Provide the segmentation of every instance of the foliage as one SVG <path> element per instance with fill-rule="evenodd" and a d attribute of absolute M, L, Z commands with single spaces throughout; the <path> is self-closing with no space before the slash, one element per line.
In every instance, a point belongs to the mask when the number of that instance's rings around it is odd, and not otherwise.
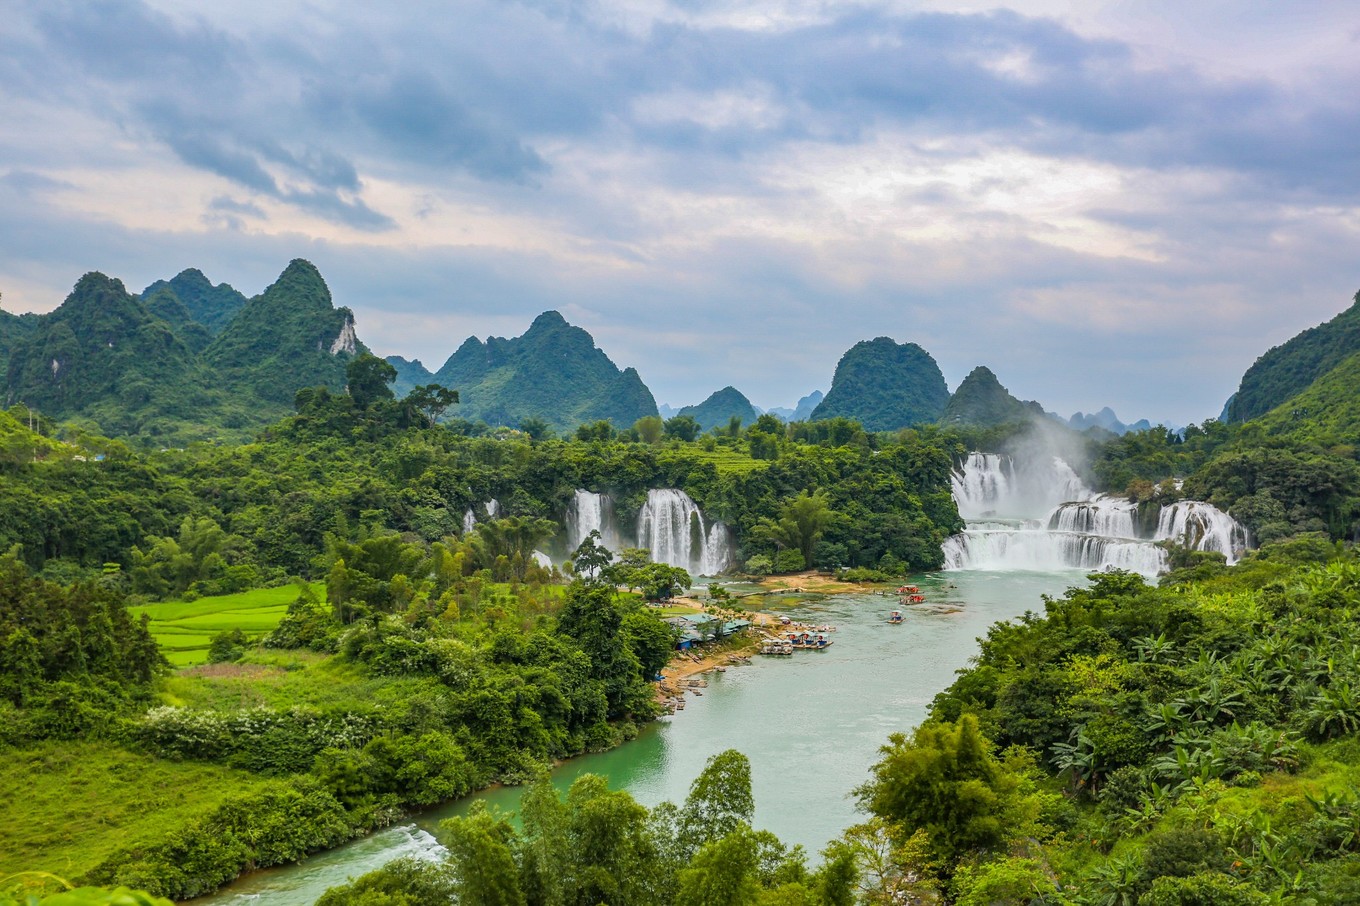
<path fill-rule="evenodd" d="M 886 336 L 857 343 L 842 356 L 835 371 L 831 388 L 812 413 L 813 421 L 842 417 L 855 420 L 871 431 L 889 431 L 935 421 L 943 414 L 949 395 L 942 373 L 928 352 L 913 343 L 898 344 Z"/>
<path fill-rule="evenodd" d="M 144 620 L 134 621 L 121 594 L 104 586 L 84 582 L 67 588 L 32 576 L 13 552 L 0 558 L 0 680 L 0 700 L 13 706 L 5 733 L 11 742 L 22 739 L 73 738 L 106 729 L 114 716 L 130 706 L 165 665 Z"/>
<path fill-rule="evenodd" d="M 758 416 L 754 407 L 744 395 L 733 387 L 727 386 L 713 393 L 700 404 L 682 407 L 674 418 L 692 418 L 697 424 L 701 433 L 719 427 L 726 428 L 733 417 L 739 419 L 741 424 L 749 425 L 755 422 Z"/>
<path fill-rule="evenodd" d="M 1227 410 L 1228 421 L 1243 422 L 1254 419 L 1287 402 L 1346 359 L 1360 352 L 1360 292 L 1353 304 L 1328 322 L 1304 331 L 1285 343 L 1266 352 L 1244 374 L 1239 387 Z"/>
<path fill-rule="evenodd" d="M 990 752 L 990 743 L 981 736 L 975 716 L 965 714 L 957 724 L 926 723 L 917 728 L 910 740 L 895 733 L 883 750 L 884 758 L 874 767 L 872 780 L 859 791 L 862 804 L 875 815 L 894 825 L 904 840 L 919 830 L 925 832 L 934 857 L 948 874 L 967 854 L 996 852 L 1023 823 L 1024 807 L 1018 796 L 1020 778 Z"/>
<path fill-rule="evenodd" d="M 974 426 L 1000 426 L 1045 417 L 1041 406 L 1034 402 L 1022 402 L 1013 396 L 1001 385 L 993 372 L 984 366 L 978 366 L 963 380 L 950 397 L 940 417 L 940 423 L 949 426 L 963 425 Z"/>

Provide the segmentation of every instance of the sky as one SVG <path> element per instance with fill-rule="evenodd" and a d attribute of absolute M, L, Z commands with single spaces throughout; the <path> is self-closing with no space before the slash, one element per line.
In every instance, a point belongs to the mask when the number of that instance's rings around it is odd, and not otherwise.
<path fill-rule="evenodd" d="M 1360 286 L 1360 16 L 1352 0 L 949 3 L 799 0 L 472 0 L 386 4 L 244 0 L 219 4 L 149 0 L 0 0 L 0 302 L 8 312 L 51 311 L 88 270 L 121 278 L 132 292 L 192 266 L 253 296 L 298 256 L 315 262 L 371 349 L 439 366 L 467 336 L 516 336 L 548 308 L 590 331 L 616 364 L 636 367 L 659 401 L 680 407 L 731 383 L 765 409 L 829 387 L 838 357 L 858 340 L 881 336 L 918 343 L 937 359 L 952 390 L 975 365 L 986 364 L 1014 394 L 1066 415 L 1111 406 L 1126 422 L 1142 417 L 1177 425 L 1216 416 L 1245 369 L 1265 350 L 1345 309 Z"/>

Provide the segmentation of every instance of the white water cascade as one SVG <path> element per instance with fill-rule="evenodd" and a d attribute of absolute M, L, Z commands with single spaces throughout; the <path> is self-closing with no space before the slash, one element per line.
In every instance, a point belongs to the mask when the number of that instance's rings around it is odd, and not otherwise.
<path fill-rule="evenodd" d="M 717 575 L 729 566 L 733 557 L 733 543 L 731 530 L 721 522 L 706 523 L 702 511 L 688 495 L 677 489 L 651 489 L 638 517 L 637 534 L 639 546 L 650 550 L 653 561 L 683 568 L 695 575 Z"/>
<path fill-rule="evenodd" d="M 1197 549 L 1222 552 L 1233 564 L 1247 546 L 1246 531 L 1227 514 L 1203 502 L 1182 501 L 1162 509 L 1157 530 L 1149 537 L 1138 530 L 1136 505 L 1122 498 L 1093 494 L 1066 463 L 1055 457 L 1034 463 L 1016 462 L 1008 455 L 971 453 L 961 470 L 956 470 L 951 481 L 959 511 L 968 523 L 964 532 L 947 539 L 943 547 L 947 569 L 1039 570 L 1120 568 L 1153 577 L 1165 568 L 1166 552 L 1153 542 L 1171 540 Z"/>
<path fill-rule="evenodd" d="M 465 535 L 473 530 L 479 520 L 474 508 L 470 508 L 464 513 L 462 528 Z M 488 519 L 495 519 L 499 515 L 500 507 L 499 501 L 495 498 L 491 498 L 483 504 L 483 509 Z"/>
<path fill-rule="evenodd" d="M 617 528 L 613 499 L 607 494 L 577 489 L 572 502 L 566 510 L 566 525 L 568 553 L 574 552 L 592 531 L 600 532 L 600 544 L 610 551 L 617 554 L 625 546 Z"/>

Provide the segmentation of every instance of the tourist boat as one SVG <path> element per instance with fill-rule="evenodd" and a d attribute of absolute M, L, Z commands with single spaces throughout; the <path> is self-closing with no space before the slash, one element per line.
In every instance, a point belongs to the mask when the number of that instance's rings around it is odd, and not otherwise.
<path fill-rule="evenodd" d="M 888 623 L 893 624 L 900 624 L 904 621 L 904 617 L 901 611 L 897 610 L 893 610 L 890 614 L 887 620 Z"/>
<path fill-rule="evenodd" d="M 813 639 L 812 639 L 807 647 L 816 649 L 817 650 L 823 650 L 827 648 L 833 643 L 823 635 L 819 634 Z"/>
<path fill-rule="evenodd" d="M 897 592 L 900 595 L 907 595 L 918 594 L 919 590 L 918 586 L 912 585 L 904 585 L 898 587 Z"/>
<path fill-rule="evenodd" d="M 923 603 L 925 600 L 925 595 L 918 593 L 903 595 L 900 600 L 900 603 L 904 605 L 910 605 Z"/>
<path fill-rule="evenodd" d="M 793 653 L 793 644 L 786 639 L 770 638 L 763 641 L 759 650 L 762 655 L 781 656 L 791 656 Z"/>

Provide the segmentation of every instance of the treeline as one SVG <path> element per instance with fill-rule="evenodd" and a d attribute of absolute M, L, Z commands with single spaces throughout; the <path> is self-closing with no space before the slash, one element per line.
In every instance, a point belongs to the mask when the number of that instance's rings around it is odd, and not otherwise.
<path fill-rule="evenodd" d="M 731 749 L 711 758 L 680 806 L 667 802 L 649 811 L 624 792 L 609 791 L 604 778 L 590 775 L 577 779 L 563 799 L 544 775 L 524 794 L 516 827 L 503 816 L 483 809 L 443 823 L 442 833 L 450 855 L 442 864 L 400 860 L 329 891 L 318 902 L 319 906 L 350 904 L 476 903 L 482 906 L 543 906 L 572 903 L 613 903 L 648 906 L 762 903 L 807 906 L 848 906 L 856 900 L 858 873 L 849 847 L 833 845 L 819 869 L 811 870 L 801 847 L 787 847 L 773 833 L 752 829 L 754 811 L 749 762 Z"/>
<path fill-rule="evenodd" d="M 765 417 L 745 431 L 684 441 L 664 426 L 620 433 L 603 423 L 574 440 L 536 440 L 521 431 L 471 437 L 434 422 L 447 399 L 394 399 L 382 380 L 361 371 L 377 359 L 362 356 L 352 364 L 351 394 L 337 396 L 322 388 L 298 393 L 298 414 L 273 426 L 254 444 L 104 457 L 70 455 L 0 463 L 0 546 L 19 544 L 28 565 L 57 581 L 95 578 L 147 599 L 226 593 L 300 577 L 322 578 L 332 559 L 327 546 L 390 532 L 431 542 L 462 535 L 468 509 L 485 521 L 484 502 L 497 499 L 503 516 L 562 524 L 577 487 L 611 493 L 621 525 L 633 525 L 651 487 L 679 487 L 735 531 L 743 564 L 754 558 L 757 569 L 856 566 L 897 573 L 939 566 L 941 540 L 961 526 L 949 490 L 949 467 L 962 448 L 954 436 L 927 430 L 879 437 L 843 421 L 787 426 Z M 796 499 L 816 494 L 816 517 L 793 534 L 778 529 Z M 560 556 L 568 555 L 560 528 L 537 539 Z"/>

